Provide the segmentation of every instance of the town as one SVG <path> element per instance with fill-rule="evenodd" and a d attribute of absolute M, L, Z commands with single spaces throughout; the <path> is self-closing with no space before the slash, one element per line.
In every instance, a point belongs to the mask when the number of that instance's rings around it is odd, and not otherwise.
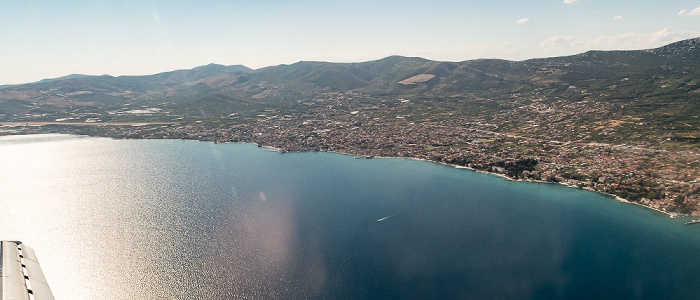
<path fill-rule="evenodd" d="M 552 109 L 529 120 L 538 120 L 537 124 L 530 122 L 530 129 L 539 127 L 538 134 L 527 133 L 528 127 L 515 133 L 503 131 L 515 117 L 509 117 L 510 110 L 489 119 L 473 116 L 458 115 L 452 112 L 422 114 L 411 106 L 411 101 L 406 99 L 382 100 L 381 104 L 363 105 L 348 100 L 354 95 L 343 94 L 316 99 L 307 112 L 280 112 L 271 108 L 251 117 L 242 117 L 235 114 L 218 118 L 203 118 L 166 123 L 119 124 L 118 122 L 100 123 L 93 114 L 72 118 L 85 124 L 70 123 L 62 126 L 60 121 L 33 127 L 26 123 L 6 124 L 4 132 L 21 133 L 56 132 L 84 134 L 117 138 L 188 139 L 220 143 L 231 142 L 254 143 L 280 152 L 319 151 L 343 153 L 364 158 L 381 157 L 401 157 L 425 160 L 499 175 L 512 180 L 525 180 L 556 183 L 611 195 L 622 201 L 627 201 L 648 207 L 670 215 L 697 215 L 700 208 L 700 153 L 694 148 L 670 151 L 663 147 L 663 140 L 635 144 L 609 143 L 576 139 L 583 132 L 547 129 L 547 124 L 557 123 L 559 127 L 575 127 L 574 123 L 562 122 L 562 114 L 577 115 L 577 110 L 570 107 L 558 110 Z M 615 138 L 616 124 L 600 127 L 611 138 Z M 141 114 L 164 113 L 154 109 L 142 109 Z M 183 119 L 178 116 L 172 116 L 173 120 Z"/>

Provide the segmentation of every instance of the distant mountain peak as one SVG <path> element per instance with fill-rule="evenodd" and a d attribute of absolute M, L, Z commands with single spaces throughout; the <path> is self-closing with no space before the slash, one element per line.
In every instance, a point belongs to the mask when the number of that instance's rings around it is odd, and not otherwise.
<path fill-rule="evenodd" d="M 649 50 L 648 51 L 656 54 L 673 53 L 685 53 L 696 50 L 700 49 L 700 37 L 698 38 L 688 39 L 669 44 L 661 47 Z"/>
<path fill-rule="evenodd" d="M 210 64 L 200 66 L 190 69 L 193 70 L 208 70 L 229 72 L 240 71 L 248 71 L 253 70 L 245 66 L 241 65 L 232 65 L 228 66 L 214 63 L 210 63 Z"/>
<path fill-rule="evenodd" d="M 45 79 L 38 81 L 38 83 L 42 83 L 47 82 L 58 80 L 75 79 L 88 77 L 92 75 L 75 74 L 71 74 L 69 75 L 63 76 L 55 78 Z"/>

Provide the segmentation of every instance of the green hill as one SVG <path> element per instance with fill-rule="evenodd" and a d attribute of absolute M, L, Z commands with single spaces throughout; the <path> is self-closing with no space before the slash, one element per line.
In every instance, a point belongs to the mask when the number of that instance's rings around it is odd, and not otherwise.
<path fill-rule="evenodd" d="M 187 70 L 180 70 L 145 76 L 95 76 L 73 75 L 34 83 L 0 88 L 0 121 L 19 121 L 40 118 L 48 120 L 83 113 L 100 113 L 123 110 L 137 106 L 160 108 L 181 116 L 224 116 L 239 112 L 252 115 L 267 109 L 279 109 L 300 112 L 323 104 L 315 100 L 342 96 L 368 105 L 389 99 L 405 98 L 414 100 L 413 110 L 427 112 L 427 107 L 454 114 L 509 117 L 502 127 L 516 133 L 544 136 L 552 133 L 542 127 L 525 130 L 527 123 L 551 122 L 554 111 L 576 116 L 573 125 L 582 128 L 588 123 L 623 117 L 641 119 L 644 125 L 630 131 L 647 131 L 655 135 L 671 130 L 671 136 L 696 138 L 700 105 L 700 39 L 691 39 L 648 50 L 626 51 L 592 51 L 572 56 L 514 61 L 484 59 L 459 62 L 441 62 L 412 57 L 393 56 L 373 61 L 355 63 L 301 62 L 252 70 L 243 66 L 224 66 L 212 64 Z M 647 135 L 630 133 L 625 138 L 641 138 Z M 590 138 L 604 139 L 602 135 L 593 133 Z"/>

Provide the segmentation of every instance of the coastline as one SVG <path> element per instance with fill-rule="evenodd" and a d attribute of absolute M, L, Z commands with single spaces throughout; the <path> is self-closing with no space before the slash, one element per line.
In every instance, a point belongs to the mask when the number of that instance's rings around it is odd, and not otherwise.
<path fill-rule="evenodd" d="M 425 159 L 413 158 L 410 159 L 425 161 L 444 165 L 453 167 L 459 169 L 464 169 L 484 174 L 493 175 L 504 179 L 509 181 L 524 182 L 530 182 L 561 185 L 566 187 L 571 188 L 581 189 L 600 194 L 604 195 L 609 196 L 620 202 L 627 204 L 631 204 L 636 205 L 659 212 L 667 215 L 671 218 L 675 218 L 680 217 L 685 215 L 679 213 L 663 211 L 663 210 L 649 206 L 639 203 L 630 201 L 619 196 L 590 189 L 582 188 L 564 183 L 558 182 L 549 182 L 540 180 L 520 179 L 514 179 L 507 176 L 503 174 L 484 171 L 475 169 L 470 167 L 451 164 L 447 164 L 442 162 L 436 162 Z"/>
<path fill-rule="evenodd" d="M 614 197 L 617 201 L 628 204 L 638 205 L 667 215 L 671 218 L 675 218 L 685 216 L 685 215 L 677 213 L 672 212 L 668 212 L 652 207 L 639 203 L 633 202 L 618 196 L 605 193 L 600 193 L 602 194 Z"/>
<path fill-rule="evenodd" d="M 406 156 L 393 156 L 373 155 L 372 158 L 398 158 L 429 162 L 451 167 L 458 169 L 463 169 L 483 174 L 493 175 L 509 181 L 535 182 L 538 183 L 557 184 L 572 188 L 581 189 L 608 196 L 622 203 L 637 205 L 669 216 L 669 218 L 676 218 L 688 215 L 673 212 L 669 212 L 640 203 L 628 200 L 616 195 L 594 190 L 589 188 L 583 188 L 562 182 L 554 182 L 542 180 L 522 179 L 514 179 L 503 174 L 476 169 L 471 167 L 447 163 L 439 161 L 433 161 L 425 158 Z M 288 153 L 299 152 L 297 153 L 308 152 L 324 152 L 366 158 L 367 155 L 356 153 L 334 150 L 330 151 L 324 150 L 287 150 L 280 148 L 251 141 L 236 141 L 236 142 L 201 139 L 195 139 L 179 138 L 173 139 L 163 138 L 170 140 L 193 140 L 202 142 L 219 143 L 233 143 L 250 144 L 255 145 L 260 148 L 264 148 L 266 152 Z M 110 136 L 101 136 L 83 135 L 81 136 L 101 137 L 106 137 L 117 140 Z M 164 139 L 162 138 L 136 138 L 141 140 L 154 139 Z M 76 135 L 81 137 L 80 133 Z"/>
<path fill-rule="evenodd" d="M 551 182 L 542 180 L 520 179 L 514 179 L 509 177 L 504 174 L 475 169 L 471 167 L 434 161 L 428 159 L 415 157 L 385 156 L 373 156 L 377 158 L 388 158 L 393 159 L 397 158 L 404 159 L 408 159 L 418 161 L 423 161 L 438 164 L 451 167 L 458 169 L 463 169 L 483 174 L 495 176 L 509 181 L 520 182 L 529 182 L 561 185 L 570 188 L 581 189 L 610 197 L 619 202 L 636 205 L 664 214 L 672 218 L 676 218 L 684 216 L 684 214 L 669 212 L 640 203 L 627 200 L 619 196 L 586 188 L 582 188 L 561 182 Z M 256 145 L 259 147 L 269 149 L 273 152 L 283 153 L 290 152 L 296 152 L 301 153 L 314 151 L 286 151 L 282 149 L 270 146 L 263 146 L 256 143 L 250 143 Z M 324 151 L 320 150 L 316 152 L 324 152 L 358 157 L 362 157 L 365 155 L 354 153 L 338 151 Z"/>

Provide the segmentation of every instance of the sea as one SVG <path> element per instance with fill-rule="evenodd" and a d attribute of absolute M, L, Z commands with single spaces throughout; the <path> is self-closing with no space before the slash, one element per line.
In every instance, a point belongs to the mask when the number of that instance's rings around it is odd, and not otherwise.
<path fill-rule="evenodd" d="M 49 134 L 0 137 L 0 240 L 20 240 L 34 249 L 56 299 L 700 299 L 700 225 L 683 225 L 691 218 L 675 218 L 635 205 L 618 202 L 609 196 L 553 184 L 509 181 L 496 176 L 423 161 L 400 158 L 357 159 L 353 156 L 323 152 L 279 153 L 250 144 L 170 140 L 119 140 L 71 135 Z"/>

